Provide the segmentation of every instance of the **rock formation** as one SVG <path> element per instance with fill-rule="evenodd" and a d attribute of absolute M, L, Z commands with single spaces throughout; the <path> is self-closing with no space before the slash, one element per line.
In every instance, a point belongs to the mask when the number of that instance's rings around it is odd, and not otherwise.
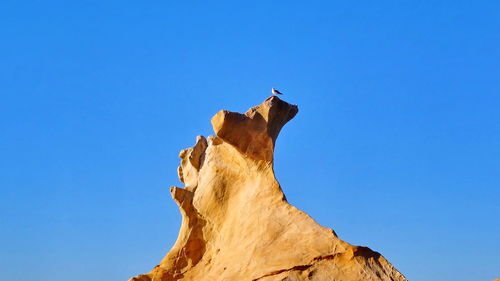
<path fill-rule="evenodd" d="M 273 152 L 276 139 L 282 127 L 297 114 L 298 108 L 283 101 L 273 95 L 260 105 L 250 109 L 244 114 L 221 110 L 211 120 L 216 135 L 206 138 L 199 136 L 194 146 L 180 152 L 181 163 L 178 169 L 179 179 L 185 184 L 184 188 L 172 187 L 170 191 L 182 214 L 182 223 L 176 243 L 160 263 L 149 273 L 135 277 L 128 281 L 168 281 L 181 280 L 204 281 L 232 281 L 335 280 L 339 281 L 370 280 L 407 280 L 382 255 L 365 247 L 351 245 L 339 239 L 333 230 L 321 226 L 306 214 L 288 203 L 273 173 Z"/>

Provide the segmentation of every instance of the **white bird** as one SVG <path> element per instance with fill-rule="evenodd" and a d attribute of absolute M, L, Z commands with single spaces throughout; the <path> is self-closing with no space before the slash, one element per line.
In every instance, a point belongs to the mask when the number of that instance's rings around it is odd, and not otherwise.
<path fill-rule="evenodd" d="M 284 94 L 279 91 L 273 88 L 272 89 L 272 94 L 275 95 L 282 95 Z"/>

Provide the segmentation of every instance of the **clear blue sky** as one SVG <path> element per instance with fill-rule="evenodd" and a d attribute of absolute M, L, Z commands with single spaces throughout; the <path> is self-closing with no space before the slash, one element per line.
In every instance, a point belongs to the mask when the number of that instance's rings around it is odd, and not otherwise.
<path fill-rule="evenodd" d="M 300 113 L 285 127 L 277 142 L 275 172 L 290 202 L 305 211 L 323 225 L 332 227 L 342 239 L 354 244 L 365 245 L 382 253 L 412 281 L 444 280 L 491 280 L 500 276 L 500 1 L 81 1 L 6 1 L 0 1 L 0 270 L 2 279 L 12 281 L 121 281 L 150 270 L 163 257 L 176 238 L 181 217 L 167 190 L 172 185 L 180 185 L 176 173 L 178 151 L 194 144 L 196 134 L 211 135 L 210 117 L 221 109 L 243 111 L 268 97 L 272 86 L 285 92 L 285 100 L 299 105 Z"/>

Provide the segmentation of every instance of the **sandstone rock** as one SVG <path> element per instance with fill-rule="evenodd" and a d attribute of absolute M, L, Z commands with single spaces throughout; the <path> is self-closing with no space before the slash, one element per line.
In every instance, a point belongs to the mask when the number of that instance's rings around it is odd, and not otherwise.
<path fill-rule="evenodd" d="M 306 214 L 288 203 L 273 173 L 273 154 L 275 141 L 281 129 L 298 111 L 297 107 L 272 96 L 262 103 L 243 114 L 220 110 L 211 120 L 216 136 L 198 137 L 195 146 L 180 152 L 181 162 L 178 172 L 180 180 L 185 184 L 185 188 L 172 187 L 170 191 L 182 214 L 182 223 L 176 243 L 160 263 L 150 273 L 134 277 L 130 281 L 170 281 L 179 280 L 208 281 L 231 281 L 336 280 L 340 281 L 371 280 L 407 280 L 384 257 L 368 248 L 351 245 L 339 239 L 333 230 L 321 226 Z"/>

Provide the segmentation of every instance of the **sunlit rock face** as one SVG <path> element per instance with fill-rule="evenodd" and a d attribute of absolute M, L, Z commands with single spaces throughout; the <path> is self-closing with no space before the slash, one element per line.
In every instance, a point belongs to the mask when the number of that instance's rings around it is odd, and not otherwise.
<path fill-rule="evenodd" d="M 282 127 L 298 113 L 298 106 L 289 104 L 272 95 L 260 105 L 250 109 L 244 114 L 225 111 L 218 112 L 211 120 L 216 136 L 197 137 L 196 145 L 180 152 L 181 163 L 177 174 L 186 187 L 172 187 L 170 191 L 182 214 L 182 223 L 176 243 L 160 263 L 149 273 L 132 278 L 131 281 L 168 281 L 179 280 L 208 281 L 230 281 L 337 280 L 407 280 L 382 255 L 365 247 L 353 246 L 339 239 L 332 229 L 321 226 L 306 214 L 288 203 L 273 173 L 273 152 L 276 139 Z"/>

